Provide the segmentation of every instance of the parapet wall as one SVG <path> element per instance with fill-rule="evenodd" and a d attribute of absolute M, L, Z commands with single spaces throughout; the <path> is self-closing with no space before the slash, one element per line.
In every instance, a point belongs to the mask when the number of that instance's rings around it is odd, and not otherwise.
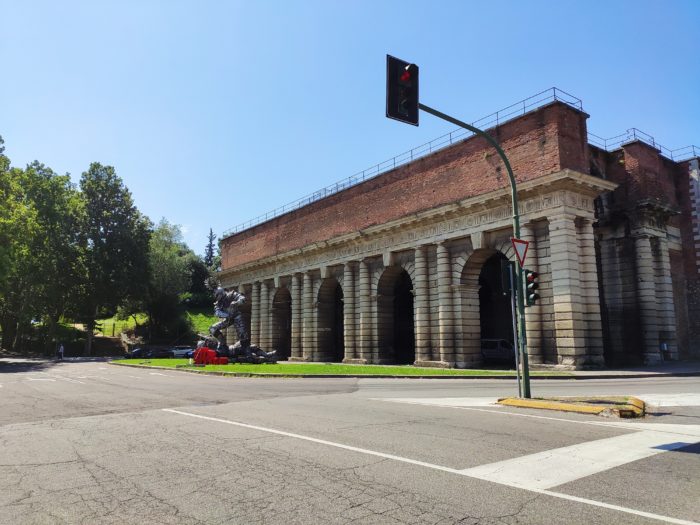
<path fill-rule="evenodd" d="M 472 137 L 466 140 L 311 204 L 226 238 L 221 243 L 223 271 L 257 260 L 291 251 L 365 229 L 373 225 L 382 224 L 443 205 L 508 187 L 508 177 L 500 158 L 483 138 Z M 560 102 L 555 102 L 492 129 L 493 134 L 506 152 L 518 181 L 522 182 L 561 171 L 566 168 L 583 173 L 589 173 L 586 125 L 587 114 Z"/>

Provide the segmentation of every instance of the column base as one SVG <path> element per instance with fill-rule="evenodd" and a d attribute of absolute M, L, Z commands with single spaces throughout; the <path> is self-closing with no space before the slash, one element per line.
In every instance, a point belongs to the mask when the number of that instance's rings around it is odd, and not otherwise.
<path fill-rule="evenodd" d="M 343 365 L 344 364 L 366 365 L 368 363 L 367 359 L 361 358 L 344 358 L 342 361 Z"/>
<path fill-rule="evenodd" d="M 418 367 L 441 368 L 454 368 L 454 363 L 442 361 L 415 360 L 414 366 Z"/>
<path fill-rule="evenodd" d="M 644 354 L 643 358 L 644 360 L 644 365 L 647 366 L 661 364 L 663 363 L 663 359 L 660 353 L 657 352 L 655 353 Z"/>

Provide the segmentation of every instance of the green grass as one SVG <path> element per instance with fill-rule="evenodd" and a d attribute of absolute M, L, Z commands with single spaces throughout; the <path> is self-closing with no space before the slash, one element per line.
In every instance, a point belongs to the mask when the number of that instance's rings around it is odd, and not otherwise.
<path fill-rule="evenodd" d="M 106 336 L 119 336 L 122 331 L 132 329 L 137 325 L 132 315 L 127 320 L 118 319 L 115 316 L 97 320 L 97 323 L 100 328 L 98 332 Z M 147 320 L 147 314 L 140 313 L 135 315 L 139 325 L 145 324 Z"/>
<path fill-rule="evenodd" d="M 217 321 L 216 317 L 212 313 L 212 308 L 193 308 L 185 312 L 186 317 L 192 324 L 194 333 L 206 333 L 211 325 Z M 135 323 L 133 316 L 125 320 L 114 317 L 98 319 L 98 326 L 101 326 L 100 333 L 106 336 L 118 336 L 122 331 L 135 328 Z M 144 312 L 135 315 L 140 326 L 147 322 L 147 316 Z"/>
<path fill-rule="evenodd" d="M 491 375 L 496 376 L 515 375 L 515 370 L 486 370 L 464 369 L 420 368 L 408 365 L 402 366 L 356 365 L 319 363 L 311 364 L 304 363 L 262 364 L 258 365 L 248 364 L 208 365 L 204 367 L 188 366 L 188 359 L 166 359 L 136 360 L 117 360 L 113 363 L 136 365 L 147 367 L 183 368 L 196 370 L 216 372 L 226 372 L 234 374 L 274 374 L 287 376 L 310 375 L 345 375 L 352 376 L 356 375 L 383 376 L 470 376 Z M 566 376 L 571 375 L 563 372 L 531 372 L 531 375 Z"/>
<path fill-rule="evenodd" d="M 198 308 L 189 310 L 185 313 L 187 317 L 192 324 L 195 333 L 208 333 L 208 328 L 218 320 L 212 313 L 212 308 Z"/>

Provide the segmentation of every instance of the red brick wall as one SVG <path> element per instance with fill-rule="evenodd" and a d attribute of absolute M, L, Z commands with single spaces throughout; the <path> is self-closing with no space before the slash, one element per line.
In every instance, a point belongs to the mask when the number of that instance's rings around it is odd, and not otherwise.
<path fill-rule="evenodd" d="M 616 170 L 610 180 L 621 183 L 620 193 L 624 193 L 624 200 L 632 204 L 639 200 L 656 199 L 662 203 L 677 208 L 678 202 L 676 197 L 675 176 L 676 164 L 662 157 L 656 149 L 644 143 L 638 141 L 623 146 L 624 158 L 624 173 Z M 618 197 L 618 205 L 623 203 Z"/>
<path fill-rule="evenodd" d="M 440 206 L 508 186 L 508 176 L 499 156 L 484 138 L 473 137 L 465 141 L 292 212 L 227 238 L 222 243 L 222 269 L 226 270 L 261 258 L 271 256 Z M 503 125 L 495 130 L 495 136 L 507 154 L 518 181 L 526 181 L 567 168 L 588 173 L 586 126 L 587 115 L 558 101 Z"/>

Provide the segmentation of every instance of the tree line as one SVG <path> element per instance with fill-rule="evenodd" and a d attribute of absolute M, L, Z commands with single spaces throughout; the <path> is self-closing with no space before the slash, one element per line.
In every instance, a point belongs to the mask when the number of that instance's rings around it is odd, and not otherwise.
<path fill-rule="evenodd" d="M 216 238 L 210 229 L 204 258 L 199 257 L 184 243 L 180 228 L 164 219 L 155 224 L 138 210 L 128 189 L 112 167 L 95 162 L 82 175 L 78 184 L 72 184 L 69 174 L 61 175 L 36 160 L 23 169 L 12 166 L 0 136 L 0 348 L 25 352 L 38 334 L 45 351 L 49 353 L 55 344 L 60 322 L 67 321 L 83 324 L 86 330 L 85 353 L 89 356 L 97 320 L 117 314 L 125 318 L 138 312 L 147 313 L 150 337 L 165 339 L 183 330 L 183 303 L 202 304 L 212 301 L 204 282 L 213 279 L 219 263 L 214 247 Z"/>

